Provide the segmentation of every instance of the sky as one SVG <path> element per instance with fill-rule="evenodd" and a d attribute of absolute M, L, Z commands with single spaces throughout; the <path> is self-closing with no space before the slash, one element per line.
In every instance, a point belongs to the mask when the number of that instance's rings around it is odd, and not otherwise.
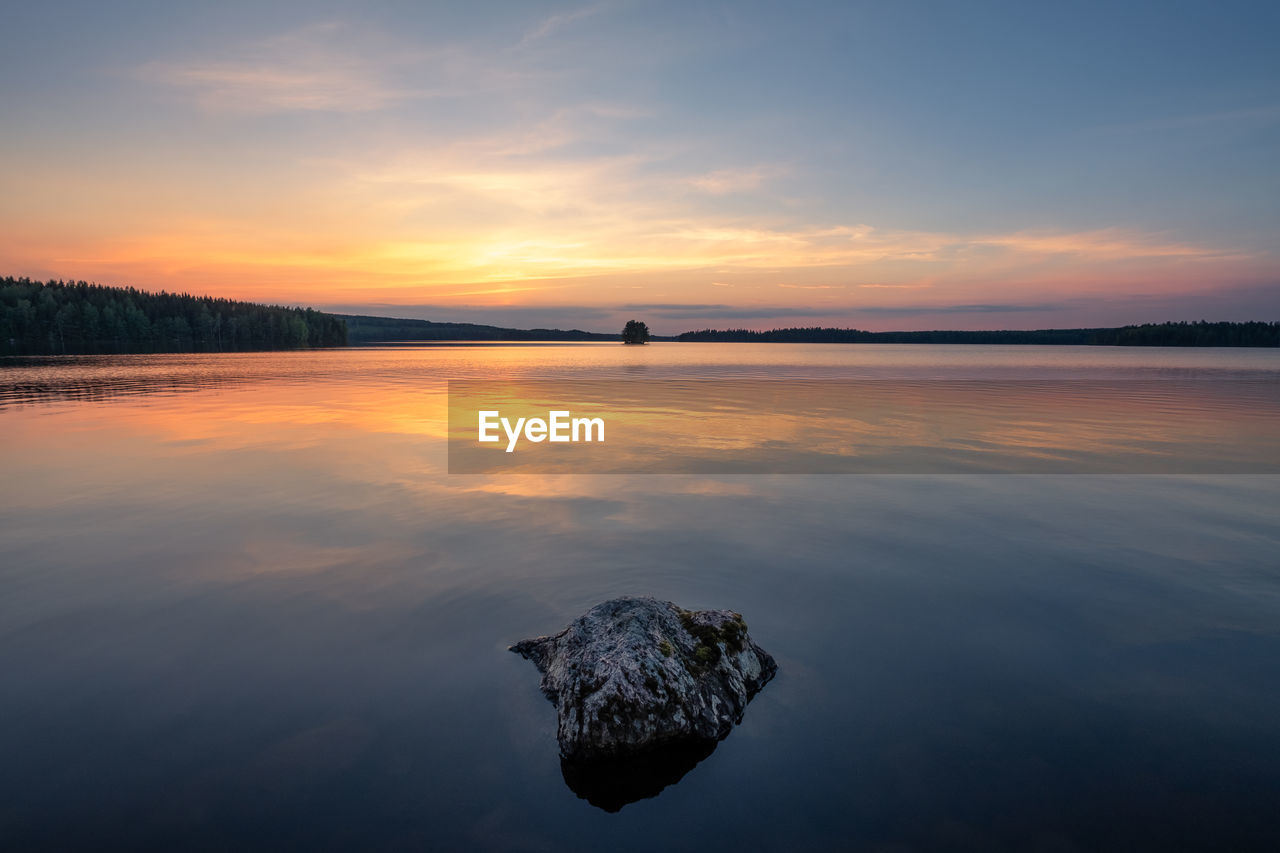
<path fill-rule="evenodd" d="M 787 2 L 418 2 L 6 3 L 0 24 L 0 274 L 75 279 L 388 316 L 612 331 L 633 316 L 661 334 L 708 327 L 847 326 L 874 330 L 1080 327 L 1171 320 L 1280 320 L 1280 3 Z"/>

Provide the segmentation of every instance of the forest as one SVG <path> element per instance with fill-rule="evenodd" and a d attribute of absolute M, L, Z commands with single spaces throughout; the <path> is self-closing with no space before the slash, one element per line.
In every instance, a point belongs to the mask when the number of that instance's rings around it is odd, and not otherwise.
<path fill-rule="evenodd" d="M 231 351 L 343 346 L 347 343 L 346 325 L 341 318 L 309 309 L 270 306 L 218 298 L 105 286 L 86 282 L 36 281 L 28 278 L 0 277 L 0 354 L 13 355 Z"/>
<path fill-rule="evenodd" d="M 1199 321 L 1125 326 L 1121 328 L 1096 330 L 1091 343 L 1102 345 L 1139 346 L 1280 347 L 1280 322 L 1213 322 Z"/>
<path fill-rule="evenodd" d="M 922 331 L 872 332 L 854 329 L 809 327 L 755 331 L 742 329 L 693 331 L 677 335 L 677 341 L 811 343 L 915 343 L 938 344 L 1015 344 L 1149 346 L 1254 347 L 1280 347 L 1280 322 L 1212 322 L 1200 321 L 1136 325 L 1114 328 L 977 331 L 938 330 Z"/>

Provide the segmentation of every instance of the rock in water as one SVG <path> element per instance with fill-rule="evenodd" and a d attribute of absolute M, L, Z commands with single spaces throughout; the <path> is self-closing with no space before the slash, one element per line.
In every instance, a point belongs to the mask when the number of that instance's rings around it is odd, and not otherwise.
<path fill-rule="evenodd" d="M 562 758 L 571 761 L 587 761 L 627 756 L 681 743 L 714 742 L 725 737 L 742 718 L 748 702 L 778 670 L 774 659 L 751 640 L 741 614 L 723 610 L 687 611 L 649 597 L 624 597 L 599 604 L 558 634 L 518 642 L 509 649 L 534 662 L 542 675 L 541 688 L 558 710 L 558 739 Z"/>

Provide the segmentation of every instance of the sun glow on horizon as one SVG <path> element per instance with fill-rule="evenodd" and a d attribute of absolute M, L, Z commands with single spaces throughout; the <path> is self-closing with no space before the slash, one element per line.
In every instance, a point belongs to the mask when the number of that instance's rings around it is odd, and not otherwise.
<path fill-rule="evenodd" d="M 210 36 L 182 55 L 119 33 L 101 41 L 99 61 L 73 65 L 64 80 L 12 102 L 0 173 L 0 265 L 4 272 L 312 305 L 572 309 L 584 316 L 613 316 L 634 304 L 686 306 L 695 320 L 758 325 L 798 318 L 895 325 L 888 317 L 959 314 L 968 323 L 1056 324 L 1157 303 L 1164 312 L 1217 303 L 1247 315 L 1260 304 L 1275 305 L 1274 216 L 1243 229 L 1222 227 L 1223 187 L 1176 186 L 1188 156 L 1179 134 L 1229 150 L 1240 134 L 1273 126 L 1280 113 L 1259 108 L 1218 111 L 1152 125 L 1044 115 L 1054 132 L 1019 140 L 1015 113 L 972 120 L 923 94 L 886 102 L 877 92 L 849 93 L 837 79 L 774 80 L 742 57 L 771 38 L 763 24 L 728 33 L 693 28 L 676 39 L 659 18 L 608 5 L 590 9 L 548 7 L 519 26 L 415 28 L 376 14 L 359 23 L 334 19 L 263 30 L 252 20 Z M 952 126 L 962 120 L 985 135 L 982 147 L 938 146 L 905 124 Z M 1125 182 L 1141 179 L 1146 194 L 1203 199 L 1205 210 L 1137 201 Z M 27 117 L 61 104 L 56 134 Z M 775 46 L 802 63 L 802 28 Z M 706 97 L 711 92 L 754 92 L 744 105 Z M 1033 141 L 1055 157 L 1024 163 Z M 1241 216 L 1254 210 L 1252 196 L 1237 189 Z M 1152 150 L 1171 162 L 1165 172 L 1151 171 Z M 972 84 L 988 72 L 973 58 Z M 975 185 L 965 169 L 993 177 Z"/>

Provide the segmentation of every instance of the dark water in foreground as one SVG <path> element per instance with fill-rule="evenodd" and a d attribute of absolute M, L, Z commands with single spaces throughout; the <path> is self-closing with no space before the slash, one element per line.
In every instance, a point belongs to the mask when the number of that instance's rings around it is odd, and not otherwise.
<path fill-rule="evenodd" d="M 1046 348 L 661 345 L 420 348 L 250 355 L 46 359 L 0 366 L 0 837 L 3 848 L 673 850 L 1276 850 L 1280 841 L 1280 475 L 986 475 L 446 475 L 444 380 L 484 377 L 626 377 L 1223 379 L 1223 420 L 1250 420 L 1248 406 L 1231 406 L 1228 379 L 1280 377 L 1280 352 Z M 556 630 L 599 600 L 630 592 L 743 612 L 755 639 L 778 658 L 781 674 L 749 706 L 744 723 L 673 786 L 611 814 L 574 795 L 556 757 L 553 708 L 539 695 L 534 667 L 504 650 L 513 640 Z"/>

